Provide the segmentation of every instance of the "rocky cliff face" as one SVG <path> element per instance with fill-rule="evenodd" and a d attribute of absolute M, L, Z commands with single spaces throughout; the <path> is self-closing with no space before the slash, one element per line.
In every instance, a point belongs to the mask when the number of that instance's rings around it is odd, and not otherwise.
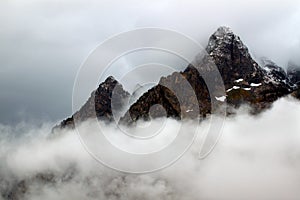
<path fill-rule="evenodd" d="M 210 38 L 206 50 L 217 66 L 223 79 L 225 85 L 228 104 L 238 108 L 242 103 L 246 103 L 253 107 L 255 112 L 258 112 L 269 106 L 271 102 L 284 95 L 288 94 L 293 90 L 285 72 L 273 62 L 267 62 L 266 59 L 262 66 L 257 63 L 251 56 L 248 49 L 238 36 L 233 33 L 229 27 L 220 27 Z"/>
<path fill-rule="evenodd" d="M 228 27 L 220 27 L 210 38 L 206 50 L 209 56 L 205 56 L 193 66 L 189 66 L 182 72 L 173 74 L 165 78 L 162 78 L 159 84 L 146 93 L 135 103 L 131 107 L 122 120 L 126 122 L 135 121 L 141 118 L 145 119 L 149 119 L 149 114 L 154 117 L 163 115 L 162 107 L 165 109 L 168 117 L 173 117 L 177 118 L 186 117 L 194 117 L 198 115 L 202 116 L 211 113 L 211 98 L 203 78 L 196 69 L 201 69 L 202 73 L 204 68 L 209 69 L 208 60 L 215 63 L 223 79 L 226 91 L 226 95 L 222 97 L 215 96 L 216 100 L 223 101 L 226 99 L 228 104 L 234 107 L 237 107 L 244 103 L 249 104 L 253 109 L 253 113 L 257 113 L 270 106 L 272 102 L 280 97 L 292 92 L 294 87 L 284 70 L 271 61 L 264 59 L 263 66 L 260 66 L 251 56 L 246 46 L 244 45 L 239 36 L 235 35 Z M 182 85 L 184 81 L 183 76 L 191 85 L 196 93 L 197 99 L 192 99 L 190 94 L 186 94 L 187 101 L 189 105 L 183 105 L 184 108 L 199 105 L 199 113 L 193 113 L 186 115 L 186 109 L 181 110 L 175 95 L 163 85 L 176 89 Z M 163 106 L 153 110 L 149 112 L 151 107 L 156 104 Z M 188 110 L 192 110 L 190 107 Z"/>
<path fill-rule="evenodd" d="M 291 94 L 295 97 L 299 99 L 300 99 L 300 66 L 298 66 L 295 64 L 291 62 L 289 62 L 287 71 L 287 75 L 291 83 L 295 85 L 295 88 L 293 93 Z"/>
<path fill-rule="evenodd" d="M 178 119 L 189 118 L 204 117 L 212 112 L 212 101 L 226 102 L 231 107 L 238 107 L 242 104 L 249 104 L 253 109 L 252 113 L 258 113 L 268 107 L 278 98 L 291 93 L 297 89 L 296 83 L 300 82 L 300 72 L 291 69 L 288 74 L 273 62 L 265 58 L 259 60 L 260 65 L 252 58 L 247 48 L 240 38 L 232 32 L 230 28 L 226 27 L 220 27 L 209 39 L 206 49 L 208 55 L 200 56 L 182 72 L 176 72 L 166 77 L 162 77 L 157 85 L 146 92 L 134 103 L 130 107 L 126 113 L 121 119 L 121 123 L 129 124 L 140 119 L 148 120 L 151 117 L 160 117 L 164 116 Z M 117 109 L 124 105 L 123 100 L 130 96 L 128 92 L 124 91 L 121 85 L 110 76 L 105 82 L 101 84 L 97 90 L 93 92 L 86 104 L 70 118 L 63 121 L 58 127 L 62 128 L 67 127 L 74 127 L 74 117 L 83 121 L 92 117 L 108 121 L 112 120 L 111 102 L 112 90 L 117 87 L 118 104 Z M 223 80 L 225 88 L 225 93 L 221 97 L 221 88 L 216 84 L 213 95 L 208 89 L 206 81 L 214 82 L 215 77 L 209 77 L 213 70 L 212 63 L 216 66 Z M 93 108 L 96 112 L 96 116 L 92 116 Z"/>
<path fill-rule="evenodd" d="M 288 77 L 293 84 L 300 85 L 300 66 L 298 66 L 295 64 L 291 62 L 289 62 L 288 65 L 287 73 Z"/>
<path fill-rule="evenodd" d="M 195 118 L 200 114 L 204 117 L 206 114 L 210 113 L 210 98 L 209 93 L 204 80 L 198 73 L 196 69 L 191 65 L 183 72 L 176 72 L 166 77 L 161 78 L 159 84 L 151 89 L 140 97 L 137 102 L 132 105 L 129 110 L 121 120 L 121 123 L 129 124 L 138 120 L 138 119 L 142 119 L 147 120 L 152 116 L 153 118 L 166 116 L 167 117 L 171 117 L 176 119 L 180 119 L 184 117 Z"/>
<path fill-rule="evenodd" d="M 116 110 L 122 110 L 126 104 L 126 102 L 130 95 L 127 91 L 125 91 L 120 83 L 112 77 L 110 76 L 102 83 L 99 86 L 96 90 L 91 93 L 91 95 L 85 104 L 74 114 L 71 117 L 64 120 L 58 125 L 53 128 L 53 132 L 57 129 L 64 128 L 75 128 L 74 120 L 83 121 L 87 120 L 90 118 L 97 118 L 101 120 L 109 122 L 113 120 L 112 106 Z M 112 103 L 112 96 L 114 100 Z"/>

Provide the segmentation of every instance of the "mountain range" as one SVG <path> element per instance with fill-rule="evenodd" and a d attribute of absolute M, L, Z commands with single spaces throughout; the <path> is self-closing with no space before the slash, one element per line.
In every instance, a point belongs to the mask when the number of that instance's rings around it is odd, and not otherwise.
<path fill-rule="evenodd" d="M 266 58 L 253 59 L 247 47 L 237 35 L 228 27 L 220 27 L 210 36 L 206 50 L 207 54 L 189 65 L 182 71 L 174 73 L 160 79 L 159 83 L 140 96 L 135 103 L 126 108 L 130 95 L 114 77 L 110 76 L 103 82 L 99 86 L 91 95 L 85 104 L 74 114 L 57 125 L 53 130 L 64 128 L 75 128 L 74 119 L 84 121 L 90 118 L 96 118 L 103 121 L 110 122 L 114 120 L 112 109 L 117 110 L 128 109 L 118 123 L 127 124 L 131 124 L 141 119 L 146 120 L 153 118 L 166 116 L 180 120 L 184 118 L 195 118 L 199 117 L 203 118 L 213 113 L 212 106 L 212 101 L 217 101 L 221 104 L 226 102 L 228 114 L 232 114 L 232 108 L 237 108 L 244 104 L 249 105 L 251 114 L 256 114 L 268 108 L 279 98 L 290 94 L 299 99 L 300 97 L 300 67 L 292 63 L 289 63 L 287 72 L 282 68 L 272 61 Z M 220 74 L 225 88 L 223 93 L 217 82 L 216 78 L 210 75 L 212 71 L 217 69 Z M 207 85 L 207 80 L 213 83 L 216 82 L 213 94 L 209 89 Z M 185 94 L 178 98 L 179 93 Z M 216 68 L 212 67 L 213 64 Z"/>
<path fill-rule="evenodd" d="M 175 72 L 166 77 L 162 77 L 157 85 L 153 87 L 143 94 L 133 103 L 127 107 L 127 103 L 130 102 L 131 94 L 125 90 L 121 84 L 111 76 L 101 83 L 97 89 L 93 91 L 85 104 L 76 112 L 70 117 L 64 120 L 52 129 L 55 131 L 58 129 L 75 128 L 75 120 L 83 121 L 93 118 L 109 123 L 115 120 L 113 111 L 121 111 L 125 109 L 125 114 L 121 115 L 120 120 L 116 123 L 121 123 L 129 125 L 134 123 L 139 120 L 146 120 L 153 118 L 165 116 L 180 120 L 186 118 L 194 119 L 198 117 L 205 118 L 214 112 L 212 108 L 212 102 L 217 102 L 217 105 L 221 106 L 226 103 L 227 114 L 234 114 L 234 109 L 244 104 L 249 105 L 252 114 L 257 114 L 270 107 L 274 101 L 283 96 L 291 95 L 300 100 L 300 67 L 292 63 L 288 64 L 287 72 L 270 60 L 266 58 L 254 60 L 250 54 L 248 49 L 241 40 L 239 36 L 235 35 L 229 27 L 220 27 L 217 31 L 210 36 L 208 44 L 206 48 L 207 54 L 189 65 L 182 72 Z M 4 180 L 0 179 L 0 193 L 4 199 L 11 199 L 15 200 L 22 199 L 29 190 L 29 186 L 31 182 L 39 184 L 47 183 L 50 187 L 55 184 L 60 184 L 66 182 L 71 181 L 76 171 L 72 166 L 69 171 L 65 172 L 61 175 L 56 175 L 52 172 L 47 172 L 39 173 L 31 177 L 24 178 L 24 180 L 13 180 L 11 184 L 7 184 Z M 211 75 L 213 70 L 218 70 L 222 79 L 222 84 L 225 88 L 219 87 L 220 82 Z M 207 84 L 207 80 L 216 86 L 211 93 Z M 182 98 L 178 98 L 178 93 L 183 93 Z M 3 188 L 3 184 L 8 186 Z"/>

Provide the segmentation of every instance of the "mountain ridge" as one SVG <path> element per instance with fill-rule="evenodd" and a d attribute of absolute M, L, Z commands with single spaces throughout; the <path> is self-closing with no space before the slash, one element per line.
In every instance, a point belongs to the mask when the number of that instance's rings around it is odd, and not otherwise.
<path fill-rule="evenodd" d="M 283 96 L 295 93 L 299 85 L 295 84 L 300 82 L 300 72 L 298 77 L 297 70 L 291 70 L 287 73 L 273 62 L 265 58 L 260 60 L 261 65 L 253 59 L 247 47 L 242 41 L 239 36 L 235 35 L 230 28 L 222 26 L 217 29 L 210 37 L 206 49 L 208 55 L 202 56 L 200 60 L 188 65 L 182 72 L 176 72 L 166 77 L 162 77 L 157 85 L 150 89 L 137 99 L 129 108 L 125 115 L 120 119 L 120 123 L 127 124 L 131 124 L 140 119 L 147 120 L 158 117 L 171 117 L 176 119 L 201 117 L 205 118 L 207 114 L 211 114 L 212 101 L 216 100 L 221 103 L 226 101 L 229 106 L 236 108 L 244 104 L 250 105 L 253 114 L 259 113 L 265 109 L 270 107 L 274 101 Z M 129 98 L 130 94 L 124 90 L 121 84 L 116 81 L 113 77 L 110 77 L 100 84 L 97 95 L 92 95 L 84 106 L 71 117 L 63 121 L 54 128 L 74 128 L 74 117 L 78 117 L 79 121 L 84 121 L 91 117 L 96 117 L 100 120 L 108 121 L 112 120 L 111 102 L 112 92 L 117 85 L 118 89 L 119 100 Z M 211 96 L 202 73 L 200 76 L 199 71 L 209 74 L 213 69 L 211 62 L 217 67 L 223 80 L 225 88 L 225 96 Z M 175 94 L 185 91 L 185 97 L 178 99 Z M 92 116 L 93 102 L 92 97 L 96 103 L 94 107 L 97 116 Z M 109 88 L 106 92 L 100 89 L 104 85 Z M 125 103 L 124 101 L 119 101 L 119 107 L 123 107 Z M 210 77 L 210 81 L 214 81 L 214 77 Z M 186 89 L 191 86 L 193 91 Z M 185 86 L 187 80 L 190 86 Z M 213 88 L 217 91 L 221 88 Z"/>

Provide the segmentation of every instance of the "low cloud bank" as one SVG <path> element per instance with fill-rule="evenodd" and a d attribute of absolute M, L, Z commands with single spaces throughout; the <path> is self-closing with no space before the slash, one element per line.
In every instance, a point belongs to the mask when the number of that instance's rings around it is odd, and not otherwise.
<path fill-rule="evenodd" d="M 49 131 L 51 126 L 46 124 L 41 127 L 33 127 L 27 124 L 22 124 L 15 128 L 4 125 L 0 126 L 0 191 L 3 199 L 42 199 L 48 200 L 53 199 L 76 199 L 81 200 L 90 199 L 129 200 L 136 199 L 187 200 L 212 199 L 216 200 L 239 199 L 247 200 L 254 199 L 262 200 L 287 199 L 298 199 L 300 195 L 299 189 L 300 185 L 300 122 L 300 103 L 289 97 L 278 100 L 271 109 L 258 116 L 249 116 L 242 107 L 236 117 L 227 118 L 223 129 L 222 136 L 212 154 L 202 161 L 198 159 L 199 144 L 197 140 L 178 162 L 163 170 L 153 173 L 137 175 L 118 172 L 103 166 L 94 160 L 86 151 L 74 131 L 66 131 L 55 137 L 49 137 Z M 181 123 L 169 119 L 166 129 L 174 131 L 173 127 Z M 209 125 L 209 120 L 200 125 L 202 129 Z M 108 126 L 107 130 L 115 130 Z"/>

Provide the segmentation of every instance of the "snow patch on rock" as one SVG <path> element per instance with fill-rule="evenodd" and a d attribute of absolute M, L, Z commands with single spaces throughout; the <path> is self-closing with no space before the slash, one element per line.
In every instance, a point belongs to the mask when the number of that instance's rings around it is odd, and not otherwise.
<path fill-rule="evenodd" d="M 223 96 L 219 97 L 216 97 L 215 96 L 216 100 L 223 102 L 225 101 L 226 97 L 227 96 Z"/>
<path fill-rule="evenodd" d="M 262 85 L 262 83 L 251 83 L 250 86 L 253 87 L 257 87 Z"/>
<path fill-rule="evenodd" d="M 243 81 L 244 79 L 241 78 L 234 81 L 234 82 L 238 83 Z"/>

